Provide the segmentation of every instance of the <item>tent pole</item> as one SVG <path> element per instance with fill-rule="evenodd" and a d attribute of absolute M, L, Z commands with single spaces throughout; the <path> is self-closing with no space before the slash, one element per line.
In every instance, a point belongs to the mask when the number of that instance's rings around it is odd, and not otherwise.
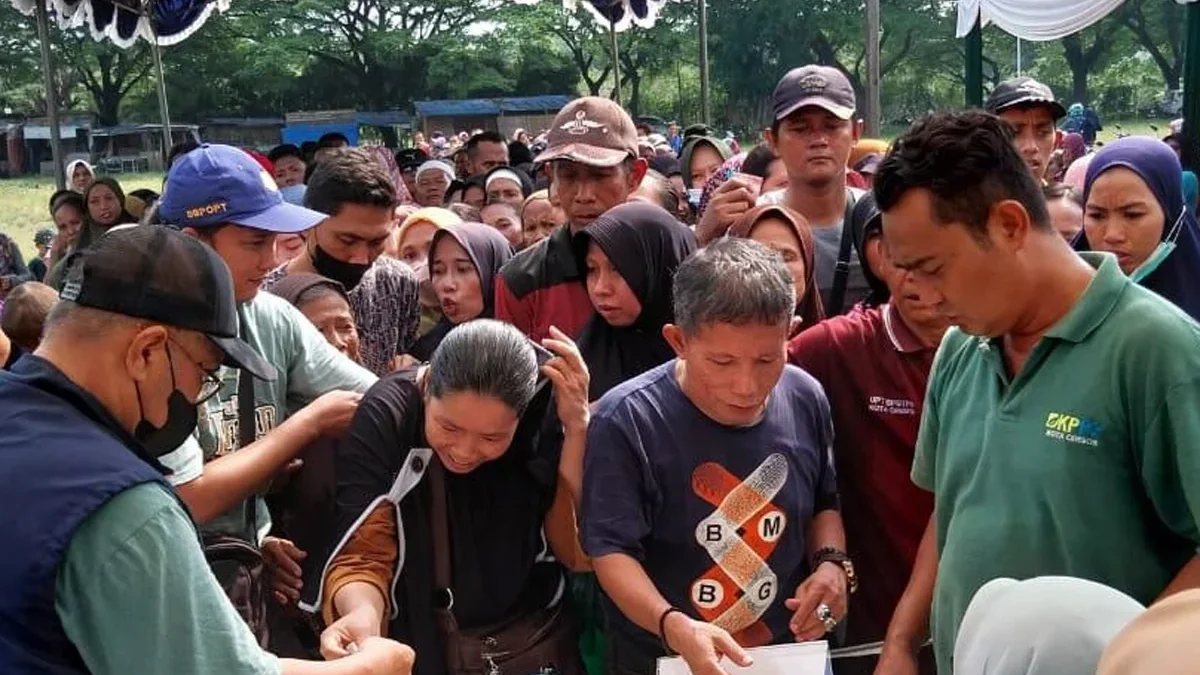
<path fill-rule="evenodd" d="M 707 13 L 707 5 L 706 0 L 699 0 L 698 7 L 699 51 L 700 90 L 702 122 L 707 125 L 711 125 L 712 121 L 711 112 L 708 48 Z"/>
<path fill-rule="evenodd" d="M 977 19 L 975 26 L 965 38 L 965 80 L 966 88 L 965 97 L 967 107 L 981 107 L 983 103 L 983 48 L 981 20 Z"/>
<path fill-rule="evenodd" d="M 618 41 L 614 23 L 609 21 L 610 52 L 613 68 L 615 85 L 614 92 L 615 100 L 620 106 L 622 101 L 620 65 L 619 62 Z"/>
<path fill-rule="evenodd" d="M 50 44 L 48 12 L 45 4 L 46 0 L 36 0 L 35 5 L 36 24 L 39 38 L 50 130 L 50 139 L 55 178 L 57 189 L 62 190 L 66 185 L 65 166 L 63 161 L 56 82 Z M 37 172 L 40 174 L 40 165 Z"/>
<path fill-rule="evenodd" d="M 1184 166 L 1192 170 L 1200 166 L 1200 4 L 1192 3 L 1186 5 L 1186 26 L 1184 74 L 1183 86 L 1184 92 L 1182 115 L 1184 119 L 1183 133 L 1185 141 L 1182 145 Z"/>
<path fill-rule="evenodd" d="M 158 37 L 155 32 L 151 41 L 151 50 L 156 70 L 158 95 L 163 138 L 162 157 L 165 169 L 165 160 L 173 144 L 172 137 L 164 71 L 160 48 L 158 44 Z"/>

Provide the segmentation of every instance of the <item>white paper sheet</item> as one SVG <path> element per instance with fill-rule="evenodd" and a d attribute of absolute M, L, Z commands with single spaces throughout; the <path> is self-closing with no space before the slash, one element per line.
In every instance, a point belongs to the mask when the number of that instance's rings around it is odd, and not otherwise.
<path fill-rule="evenodd" d="M 831 675 L 828 643 L 823 641 L 755 648 L 747 650 L 755 661 L 749 668 L 742 668 L 727 660 L 722 662 L 723 669 L 730 675 Z M 690 670 L 681 657 L 660 658 L 657 662 L 657 675 L 691 675 Z"/>

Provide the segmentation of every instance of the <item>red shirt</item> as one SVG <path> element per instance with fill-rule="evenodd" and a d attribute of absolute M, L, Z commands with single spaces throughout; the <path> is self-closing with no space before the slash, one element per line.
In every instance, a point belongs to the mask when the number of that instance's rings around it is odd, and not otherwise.
<path fill-rule="evenodd" d="M 571 233 L 569 227 L 561 226 L 546 239 L 514 256 L 502 267 L 495 280 L 495 318 L 515 326 L 532 339 L 539 342 L 549 336 L 550 325 L 557 327 L 573 339 L 577 338 L 594 312 L 585 284 L 585 271 L 580 270 L 571 245 Z"/>
<path fill-rule="evenodd" d="M 909 579 L 918 548 L 933 509 L 933 495 L 913 485 L 910 475 L 926 387 L 935 351 L 924 347 L 890 304 L 828 319 L 795 337 L 788 345 L 789 361 L 807 371 L 823 384 L 832 410 L 835 432 L 835 465 L 848 547 L 861 580 L 861 589 L 852 597 L 848 626 L 848 645 L 883 640 L 889 620 Z"/>

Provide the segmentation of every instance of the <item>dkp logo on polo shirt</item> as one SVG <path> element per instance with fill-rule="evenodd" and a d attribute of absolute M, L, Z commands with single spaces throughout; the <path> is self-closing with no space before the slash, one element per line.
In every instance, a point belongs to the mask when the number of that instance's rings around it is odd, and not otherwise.
<path fill-rule="evenodd" d="M 787 516 L 771 502 L 787 482 L 789 468 L 785 456 L 777 453 L 771 455 L 743 481 L 718 464 L 708 463 L 698 466 L 691 477 L 694 493 L 717 508 L 712 514 L 700 521 L 694 532 L 697 540 L 716 564 L 691 585 L 691 600 L 704 619 L 728 631 L 744 646 L 755 646 L 768 643 L 772 638 L 770 629 L 759 620 L 778 595 L 778 577 L 766 562 L 787 528 Z"/>
<path fill-rule="evenodd" d="M 1103 426 L 1095 420 L 1066 413 L 1050 412 L 1047 416 L 1045 424 L 1045 433 L 1047 437 L 1076 444 L 1097 447 L 1103 431 Z"/>

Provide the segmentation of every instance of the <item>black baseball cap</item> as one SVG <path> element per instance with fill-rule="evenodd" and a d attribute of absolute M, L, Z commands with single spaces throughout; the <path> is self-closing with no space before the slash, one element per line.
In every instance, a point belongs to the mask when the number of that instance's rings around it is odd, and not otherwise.
<path fill-rule="evenodd" d="M 825 110 L 843 120 L 850 120 L 853 116 L 857 107 L 855 90 L 844 73 L 834 67 L 815 65 L 808 65 L 790 70 L 779 82 L 774 93 L 774 118 L 777 123 L 803 107 L 814 106 Z"/>
<path fill-rule="evenodd" d="M 984 108 L 989 112 L 996 114 L 1015 107 L 1044 106 L 1051 109 L 1055 121 L 1066 116 L 1067 110 L 1055 97 L 1050 87 L 1032 78 L 1026 77 L 1020 77 L 1004 81 L 996 86 L 985 103 Z"/>
<path fill-rule="evenodd" d="M 60 294 L 61 298 L 83 306 L 205 334 L 225 354 L 224 365 L 245 370 L 256 378 L 269 381 L 276 379 L 277 370 L 237 336 L 239 324 L 231 275 L 224 261 L 209 247 L 193 238 L 163 226 L 146 225 L 129 227 L 106 233 L 88 249 L 73 257 Z"/>

